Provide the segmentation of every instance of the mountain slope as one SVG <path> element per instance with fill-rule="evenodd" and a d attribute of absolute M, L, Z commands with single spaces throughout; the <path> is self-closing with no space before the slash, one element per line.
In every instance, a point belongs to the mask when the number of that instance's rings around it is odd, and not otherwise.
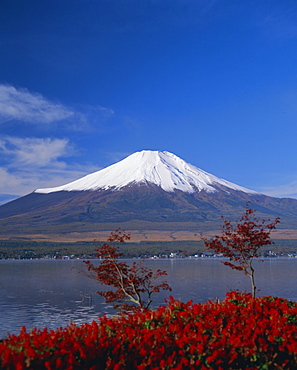
<path fill-rule="evenodd" d="M 157 185 L 167 192 L 171 192 L 178 190 L 189 193 L 205 190 L 207 192 L 213 192 L 220 188 L 228 188 L 253 194 L 257 193 L 244 188 L 210 174 L 186 162 L 180 158 L 169 152 L 153 151 L 144 150 L 144 151 L 134 153 L 123 160 L 102 170 L 96 172 L 68 184 L 54 188 L 42 189 L 38 189 L 34 192 L 41 193 L 49 193 L 61 191 L 109 190 L 110 189 L 119 190 L 132 184 L 141 184 L 145 183 Z"/>
<path fill-rule="evenodd" d="M 176 230 L 193 232 L 217 231 L 221 222 L 221 214 L 233 220 L 241 216 L 248 201 L 257 211 L 257 215 L 262 218 L 282 217 L 280 228 L 297 230 L 297 200 L 286 198 L 273 198 L 247 189 L 207 173 L 168 152 L 156 152 L 144 151 L 133 154 L 122 161 L 64 186 L 46 189 L 39 189 L 32 193 L 4 205 L 0 206 L 0 237 L 27 235 L 34 239 L 34 235 L 64 235 L 76 232 L 82 240 L 84 233 L 99 230 L 113 230 L 118 227 L 134 230 Z"/>

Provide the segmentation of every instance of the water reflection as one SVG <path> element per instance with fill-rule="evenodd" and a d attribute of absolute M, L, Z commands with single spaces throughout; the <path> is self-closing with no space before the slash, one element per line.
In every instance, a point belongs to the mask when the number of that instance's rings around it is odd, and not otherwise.
<path fill-rule="evenodd" d="M 29 328 L 36 327 L 40 328 L 47 327 L 51 329 L 66 325 L 72 322 L 79 324 L 92 321 L 105 314 L 114 314 L 114 309 L 109 305 L 104 304 L 103 298 L 95 293 L 99 288 L 97 281 L 88 278 L 79 272 L 85 268 L 81 260 L 28 260 L 16 261 L 0 261 L 0 338 L 5 336 L 7 332 L 17 333 L 23 325 Z M 170 294 L 183 301 L 205 302 L 216 297 L 223 299 L 226 293 L 230 290 L 238 289 L 242 291 L 250 291 L 250 282 L 248 277 L 221 264 L 218 259 L 162 259 L 145 261 L 145 265 L 150 268 L 166 270 L 168 274 L 167 280 L 173 289 L 172 293 L 165 291 L 155 296 L 154 305 L 164 304 L 164 298 L 168 298 Z M 297 275 L 297 259 L 276 259 L 266 259 L 264 263 L 256 262 L 256 285 L 260 290 L 259 295 L 270 295 L 279 296 L 297 301 L 297 290 L 295 282 Z M 92 295 L 92 307 L 88 306 L 88 299 L 85 299 L 85 306 L 82 305 L 82 294 L 88 296 Z"/>

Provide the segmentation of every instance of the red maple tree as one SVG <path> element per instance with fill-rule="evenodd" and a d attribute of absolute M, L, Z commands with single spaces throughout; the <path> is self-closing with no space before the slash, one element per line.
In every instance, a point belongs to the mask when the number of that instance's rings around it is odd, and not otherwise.
<path fill-rule="evenodd" d="M 155 285 L 156 280 L 163 276 L 167 275 L 166 271 L 157 270 L 156 272 L 143 266 L 143 260 L 139 262 L 133 262 L 130 267 L 127 262 L 120 260 L 122 253 L 118 251 L 118 248 L 108 243 L 104 243 L 103 245 L 95 249 L 97 257 L 102 260 L 99 266 L 95 266 L 89 261 L 84 261 L 90 273 L 88 276 L 98 281 L 102 284 L 113 287 L 113 290 L 96 292 L 105 298 L 105 303 L 110 303 L 119 302 L 114 305 L 114 308 L 118 308 L 122 311 L 126 311 L 145 310 L 149 308 L 152 302 L 152 295 L 163 290 L 172 290 L 165 280 Z M 111 233 L 107 241 L 112 243 L 116 242 L 123 243 L 131 238 L 130 234 L 126 234 L 123 230 L 119 229 Z M 133 303 L 128 305 L 127 301 Z"/>
<path fill-rule="evenodd" d="M 253 260 L 258 257 L 258 250 L 265 245 L 275 244 L 270 238 L 270 233 L 280 221 L 279 217 L 272 221 L 270 220 L 260 220 L 254 216 L 255 210 L 250 208 L 249 207 L 249 203 L 247 203 L 245 211 L 241 218 L 235 226 L 229 221 L 226 220 L 223 216 L 222 235 L 216 236 L 209 240 L 204 238 L 204 243 L 206 247 L 212 250 L 216 253 L 220 253 L 225 257 L 229 258 L 229 261 L 220 261 L 224 264 L 234 269 L 241 271 L 251 279 L 252 292 L 252 296 L 255 297 L 256 290 L 254 274 Z"/>

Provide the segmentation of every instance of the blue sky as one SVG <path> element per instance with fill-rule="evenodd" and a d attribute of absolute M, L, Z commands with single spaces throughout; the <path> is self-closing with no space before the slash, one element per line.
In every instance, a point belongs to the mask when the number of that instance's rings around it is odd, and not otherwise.
<path fill-rule="evenodd" d="M 206 171 L 242 186 L 274 196 L 297 198 L 297 0 L 258 1 L 254 0 L 16 0 L 0 0 L 0 204 L 29 193 L 37 188 L 59 186 L 114 163 L 139 150 L 167 150 Z"/>

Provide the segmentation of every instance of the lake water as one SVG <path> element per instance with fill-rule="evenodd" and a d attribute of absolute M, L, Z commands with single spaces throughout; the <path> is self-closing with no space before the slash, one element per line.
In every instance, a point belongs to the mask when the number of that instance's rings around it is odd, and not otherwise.
<path fill-rule="evenodd" d="M 61 326 L 65 326 L 71 322 L 77 323 L 90 322 L 105 314 L 114 314 L 113 308 L 103 302 L 103 298 L 95 293 L 101 286 L 95 281 L 85 276 L 81 271 L 85 270 L 83 262 L 79 260 L 0 260 L 0 338 L 4 337 L 9 333 L 18 333 L 21 327 L 25 326 L 29 329 L 35 327 L 41 328 L 46 327 L 53 329 Z M 223 299 L 227 291 L 238 289 L 242 291 L 250 291 L 250 281 L 248 277 L 222 264 L 219 259 L 207 258 L 203 259 L 170 259 L 146 260 L 145 265 L 150 268 L 166 270 L 168 274 L 167 281 L 172 288 L 172 292 L 162 292 L 156 295 L 153 304 L 157 306 L 164 303 L 164 299 L 171 295 L 185 302 L 191 300 L 195 302 L 204 302 L 217 297 Z M 278 296 L 297 301 L 297 258 L 272 258 L 261 262 L 255 261 L 255 275 L 257 288 L 261 290 L 256 294 Z M 85 305 L 82 304 L 82 294 L 93 297 L 91 306 L 88 298 L 85 298 Z"/>

